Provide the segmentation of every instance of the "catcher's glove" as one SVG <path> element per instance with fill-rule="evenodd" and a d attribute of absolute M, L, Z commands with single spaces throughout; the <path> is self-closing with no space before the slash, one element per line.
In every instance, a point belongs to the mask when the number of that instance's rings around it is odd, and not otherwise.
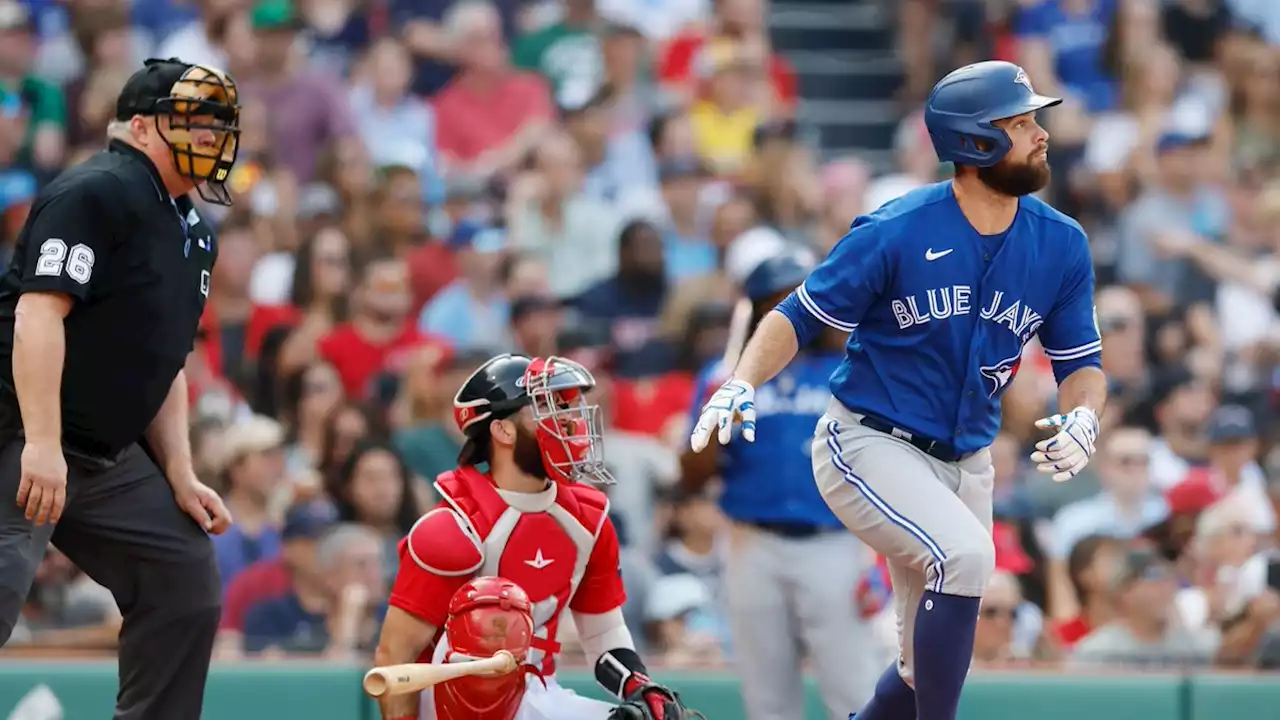
<path fill-rule="evenodd" d="M 675 692 L 662 686 L 650 682 L 639 686 L 628 693 L 623 703 L 614 708 L 608 717 L 609 720 L 706 720 L 705 716 L 698 712 L 685 707 Z"/>

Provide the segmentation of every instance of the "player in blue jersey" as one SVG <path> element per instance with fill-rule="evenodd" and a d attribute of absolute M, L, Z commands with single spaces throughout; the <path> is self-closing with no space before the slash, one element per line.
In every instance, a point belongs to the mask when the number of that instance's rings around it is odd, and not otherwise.
<path fill-rule="evenodd" d="M 881 676 L 872 700 L 854 715 L 859 720 L 953 720 L 970 662 L 980 598 L 995 564 L 991 535 L 993 470 L 989 447 L 1000 425 L 1000 397 L 1015 377 L 1025 343 L 1038 336 L 1058 379 L 1060 414 L 1036 422 L 1056 434 L 1038 443 L 1031 458 L 1040 470 L 1063 482 L 1081 471 L 1093 453 L 1106 393 L 1093 301 L 1094 277 L 1086 235 L 1076 222 L 1031 196 L 1048 183 L 1047 135 L 1035 113 L 1061 101 L 1037 94 L 1021 68 L 1005 62 L 983 62 L 957 69 L 937 83 L 927 102 L 924 117 L 939 158 L 957 165 L 954 180 L 920 188 L 857 220 L 823 263 L 759 325 L 730 378 L 706 404 L 690 441 L 698 451 L 713 437 L 728 443 L 735 418 L 741 420 L 744 440 L 755 440 L 755 388 L 776 375 L 815 334 L 830 326 L 851 333 L 844 360 L 830 380 L 833 402 L 818 424 L 812 455 L 816 482 L 827 503 L 848 529 L 889 560 L 900 630 L 898 662 Z"/>
<path fill-rule="evenodd" d="M 858 614 L 854 599 L 859 576 L 872 565 L 869 550 L 847 533 L 814 485 L 810 451 L 814 425 L 830 404 L 829 379 L 842 360 L 846 333 L 828 328 L 816 336 L 777 377 L 759 387 L 755 397 L 760 441 L 685 452 L 682 457 L 682 483 L 694 490 L 717 474 L 724 482 L 719 505 L 733 525 L 724 578 L 736 667 L 741 683 L 747 720 L 776 720 L 795 717 L 804 700 L 802 666 L 807 658 L 817 679 L 827 718 L 840 720 L 870 697 L 878 671 L 869 628 Z M 750 309 L 750 328 L 804 281 L 813 265 L 791 254 L 764 259 L 743 282 Z M 699 376 L 695 397 L 700 404 L 731 374 L 733 367 L 719 360 Z M 727 357 L 736 358 L 747 338 L 742 332 Z M 692 425 L 701 413 L 695 408 Z"/>

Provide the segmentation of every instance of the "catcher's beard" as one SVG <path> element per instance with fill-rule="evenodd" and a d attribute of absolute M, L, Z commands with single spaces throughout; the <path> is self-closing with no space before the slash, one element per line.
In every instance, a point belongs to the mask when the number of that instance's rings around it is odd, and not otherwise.
<path fill-rule="evenodd" d="M 513 458 L 516 465 L 523 473 L 544 480 L 549 478 L 549 474 L 546 469 L 542 452 L 540 448 L 535 434 L 521 426 L 517 424 L 516 431 L 516 438 L 513 450 Z"/>
<path fill-rule="evenodd" d="M 1037 165 L 1027 161 L 1016 162 L 1007 156 L 994 166 L 982 168 L 978 168 L 978 177 L 990 188 L 1002 194 L 1014 197 L 1019 197 L 1038 192 L 1048 184 L 1050 177 L 1050 168 L 1047 162 Z"/>

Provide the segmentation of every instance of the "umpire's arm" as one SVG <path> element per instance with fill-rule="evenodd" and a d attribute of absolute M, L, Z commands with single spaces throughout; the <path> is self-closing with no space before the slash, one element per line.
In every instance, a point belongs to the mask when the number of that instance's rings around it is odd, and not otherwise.
<path fill-rule="evenodd" d="M 49 196 L 40 198 L 33 209 L 21 247 L 22 294 L 15 309 L 13 364 L 14 381 L 27 443 L 61 446 L 61 381 L 65 358 L 65 320 L 76 302 L 88 298 L 95 285 L 94 269 L 110 250 L 111 236 L 103 227 L 114 227 L 112 204 L 106 199 L 115 181 L 107 175 L 89 175 Z"/>
<path fill-rule="evenodd" d="M 195 479 L 192 454 L 188 431 L 189 401 L 188 386 L 184 370 L 179 370 L 159 411 L 148 427 L 146 434 L 148 444 L 170 485 L 174 486 Z"/>

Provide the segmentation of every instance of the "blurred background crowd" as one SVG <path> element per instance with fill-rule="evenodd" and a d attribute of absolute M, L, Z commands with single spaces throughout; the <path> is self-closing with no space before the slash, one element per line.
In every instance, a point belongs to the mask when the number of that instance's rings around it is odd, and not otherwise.
<path fill-rule="evenodd" d="M 1028 471 L 1035 421 L 1056 403 L 1049 364 L 1033 342 L 1004 401 L 1004 431 L 995 442 L 997 573 L 983 602 L 975 660 L 990 665 L 1061 663 L 1086 666 L 1280 668 L 1280 573 L 1267 554 L 1280 538 L 1280 314 L 1280 2 L 1264 0 L 365 0 L 0 0 L 0 263 L 7 259 L 34 194 L 61 169 L 100 148 L 118 90 L 145 56 L 173 57 L 228 68 L 241 85 L 243 137 L 230 209 L 215 209 L 221 246 L 202 334 L 189 360 L 194 447 L 201 475 L 224 494 L 237 526 L 215 540 L 226 593 L 218 656 L 319 654 L 348 659 L 370 651 L 396 563 L 395 544 L 435 499 L 430 480 L 453 467 L 461 440 L 451 420 L 451 396 L 476 365 L 499 351 L 568 355 L 596 372 L 615 487 L 607 488 L 623 542 L 629 623 L 656 664 L 715 665 L 736 660 L 725 565 L 739 521 L 718 497 L 729 482 L 685 455 L 690 415 L 715 383 L 735 301 L 758 263 L 783 253 L 820 260 L 858 215 L 949 173 L 935 158 L 918 108 L 936 78 L 961 63 L 994 57 L 1022 63 L 1039 92 L 1068 99 L 1042 118 L 1052 134 L 1050 200 L 1089 230 L 1098 280 L 1097 310 L 1112 391 L 1098 455 L 1083 475 L 1061 485 Z M 15 639 L 31 646 L 110 650 L 119 619 L 110 595 L 53 551 L 45 558 Z M 889 579 L 874 557 L 855 547 L 842 597 L 875 639 L 864 648 L 878 666 L 896 655 Z M 762 413 L 821 415 L 824 391 L 781 382 Z M 777 471 L 808 473 L 808 458 L 796 451 Z"/>

